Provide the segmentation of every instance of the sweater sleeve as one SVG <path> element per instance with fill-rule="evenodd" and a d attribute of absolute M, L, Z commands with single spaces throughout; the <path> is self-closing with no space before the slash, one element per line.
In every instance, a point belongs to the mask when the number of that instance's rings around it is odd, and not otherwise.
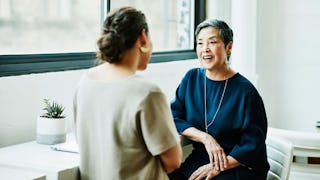
<path fill-rule="evenodd" d="M 142 104 L 141 110 L 139 114 L 140 124 L 141 129 L 143 138 L 149 151 L 150 151 L 152 155 L 156 156 L 162 153 L 168 149 L 180 143 L 180 139 L 176 130 L 175 129 L 169 106 L 164 94 L 159 92 L 154 92 L 149 94 L 149 95 Z"/>
<path fill-rule="evenodd" d="M 187 73 L 183 78 L 181 82 L 177 88 L 175 93 L 175 97 L 171 102 L 171 110 L 178 133 L 180 134 L 186 129 L 193 126 L 186 120 L 186 112 L 185 103 L 186 91 L 188 84 L 190 73 Z"/>
<path fill-rule="evenodd" d="M 233 149 L 230 153 L 230 155 L 239 161 L 243 165 L 253 169 L 258 169 L 261 162 L 266 162 L 265 158 L 266 150 L 265 142 L 267 130 L 267 119 L 265 110 L 263 102 L 260 96 L 257 92 L 252 92 L 247 94 L 246 103 L 244 111 L 244 120 L 242 128 L 241 137 L 239 143 Z"/>

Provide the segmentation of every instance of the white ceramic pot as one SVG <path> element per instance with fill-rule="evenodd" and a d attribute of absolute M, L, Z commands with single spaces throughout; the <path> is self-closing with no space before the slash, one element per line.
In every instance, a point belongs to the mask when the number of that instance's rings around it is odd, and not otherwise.
<path fill-rule="evenodd" d="M 62 143 L 66 141 L 66 118 L 58 118 L 54 119 L 52 118 L 38 117 L 37 122 L 37 137 L 36 139 L 38 144 L 45 144 L 50 145 L 55 144 Z"/>

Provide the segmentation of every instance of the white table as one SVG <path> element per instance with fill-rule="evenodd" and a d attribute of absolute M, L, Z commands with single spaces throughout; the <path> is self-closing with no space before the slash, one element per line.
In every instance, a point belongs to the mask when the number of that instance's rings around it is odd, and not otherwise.
<path fill-rule="evenodd" d="M 9 166 L 1 165 L 0 168 L 0 177 L 1 179 L 18 180 L 31 180 L 29 179 L 36 180 L 46 180 L 46 175 L 43 173 L 35 171 L 29 169 L 13 167 Z"/>
<path fill-rule="evenodd" d="M 21 179 L 40 179 L 44 177 L 48 180 L 71 180 L 78 179 L 79 175 L 78 173 L 79 157 L 79 153 L 72 153 L 68 152 L 56 151 L 52 150 L 50 145 L 42 145 L 34 141 L 25 143 L 6 147 L 0 149 L 0 179 L 4 179 L 3 178 L 12 180 L 16 179 L 20 179 L 17 173 L 25 174 L 25 178 Z M 69 137 L 67 137 L 68 142 Z"/>

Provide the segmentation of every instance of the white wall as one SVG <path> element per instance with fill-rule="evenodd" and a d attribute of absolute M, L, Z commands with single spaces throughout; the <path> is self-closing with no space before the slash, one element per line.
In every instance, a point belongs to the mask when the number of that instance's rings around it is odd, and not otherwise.
<path fill-rule="evenodd" d="M 0 132 L 0 147 L 7 145 L 19 143 L 27 141 L 34 140 L 36 135 L 36 122 L 37 116 L 41 114 L 43 106 L 42 99 L 45 98 L 49 98 L 65 105 L 66 107 L 66 116 L 72 113 L 72 94 L 82 71 L 65 71 L 65 72 L 34 74 L 19 76 L 4 77 L 0 78 Z"/>
<path fill-rule="evenodd" d="M 320 71 L 320 62 L 317 53 L 320 49 L 320 36 L 318 35 L 320 31 L 320 1 L 316 0 L 230 0 L 223 1 L 215 0 L 208 0 L 208 17 L 222 19 L 226 21 L 234 29 L 234 42 L 232 58 L 233 67 L 238 71 L 243 74 L 256 85 L 264 100 L 270 125 L 279 128 L 306 131 L 315 131 L 315 122 L 320 120 L 319 108 L 320 94 L 320 85 L 317 81 Z"/>
<path fill-rule="evenodd" d="M 72 100 L 75 87 L 84 70 L 78 70 L 76 71 L 69 71 L 50 73 L 33 74 L 20 76 L 2 77 L 0 80 L 0 148 L 6 146 L 33 140 L 35 140 L 36 134 L 36 119 L 38 115 L 42 113 L 42 98 L 49 98 L 65 105 L 66 107 L 66 114 L 71 121 L 72 119 Z M 137 73 L 154 82 L 161 87 L 168 98 L 168 101 L 174 97 L 175 90 L 183 75 L 189 68 L 198 66 L 197 60 L 190 60 L 186 61 L 180 61 L 155 64 L 149 64 L 148 70 Z"/>
<path fill-rule="evenodd" d="M 257 33 L 257 70 L 259 77 L 258 84 L 266 103 L 269 119 L 272 125 L 280 128 L 315 132 L 315 122 L 320 120 L 320 108 L 319 104 L 320 100 L 320 85 L 319 81 L 320 65 L 319 57 L 318 53 L 320 49 L 320 38 L 319 34 L 320 30 L 320 1 L 316 0 L 270 0 L 266 1 L 260 0 L 258 3 L 258 13 L 257 22 L 258 26 Z"/>

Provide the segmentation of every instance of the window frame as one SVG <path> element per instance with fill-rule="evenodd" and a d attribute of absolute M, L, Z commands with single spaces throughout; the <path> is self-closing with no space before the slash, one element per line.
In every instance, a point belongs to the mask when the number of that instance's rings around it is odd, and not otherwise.
<path fill-rule="evenodd" d="M 69 70 L 75 70 L 88 68 L 94 66 L 96 62 L 95 52 L 78 52 L 76 53 L 65 53 L 43 54 L 27 54 L 5 55 L 0 55 L 0 77 L 36 73 L 53 72 Z M 175 61 L 190 59 L 196 58 L 195 46 L 196 47 L 194 42 L 193 49 L 189 50 L 185 50 L 160 52 L 153 52 L 151 58 L 150 63 L 157 63 Z M 196 28 L 196 25 L 205 19 L 206 15 L 206 9 L 205 0 L 195 0 L 195 7 L 194 28 Z M 110 0 L 106 0 L 101 6 L 102 14 L 104 10 L 109 11 Z"/>

